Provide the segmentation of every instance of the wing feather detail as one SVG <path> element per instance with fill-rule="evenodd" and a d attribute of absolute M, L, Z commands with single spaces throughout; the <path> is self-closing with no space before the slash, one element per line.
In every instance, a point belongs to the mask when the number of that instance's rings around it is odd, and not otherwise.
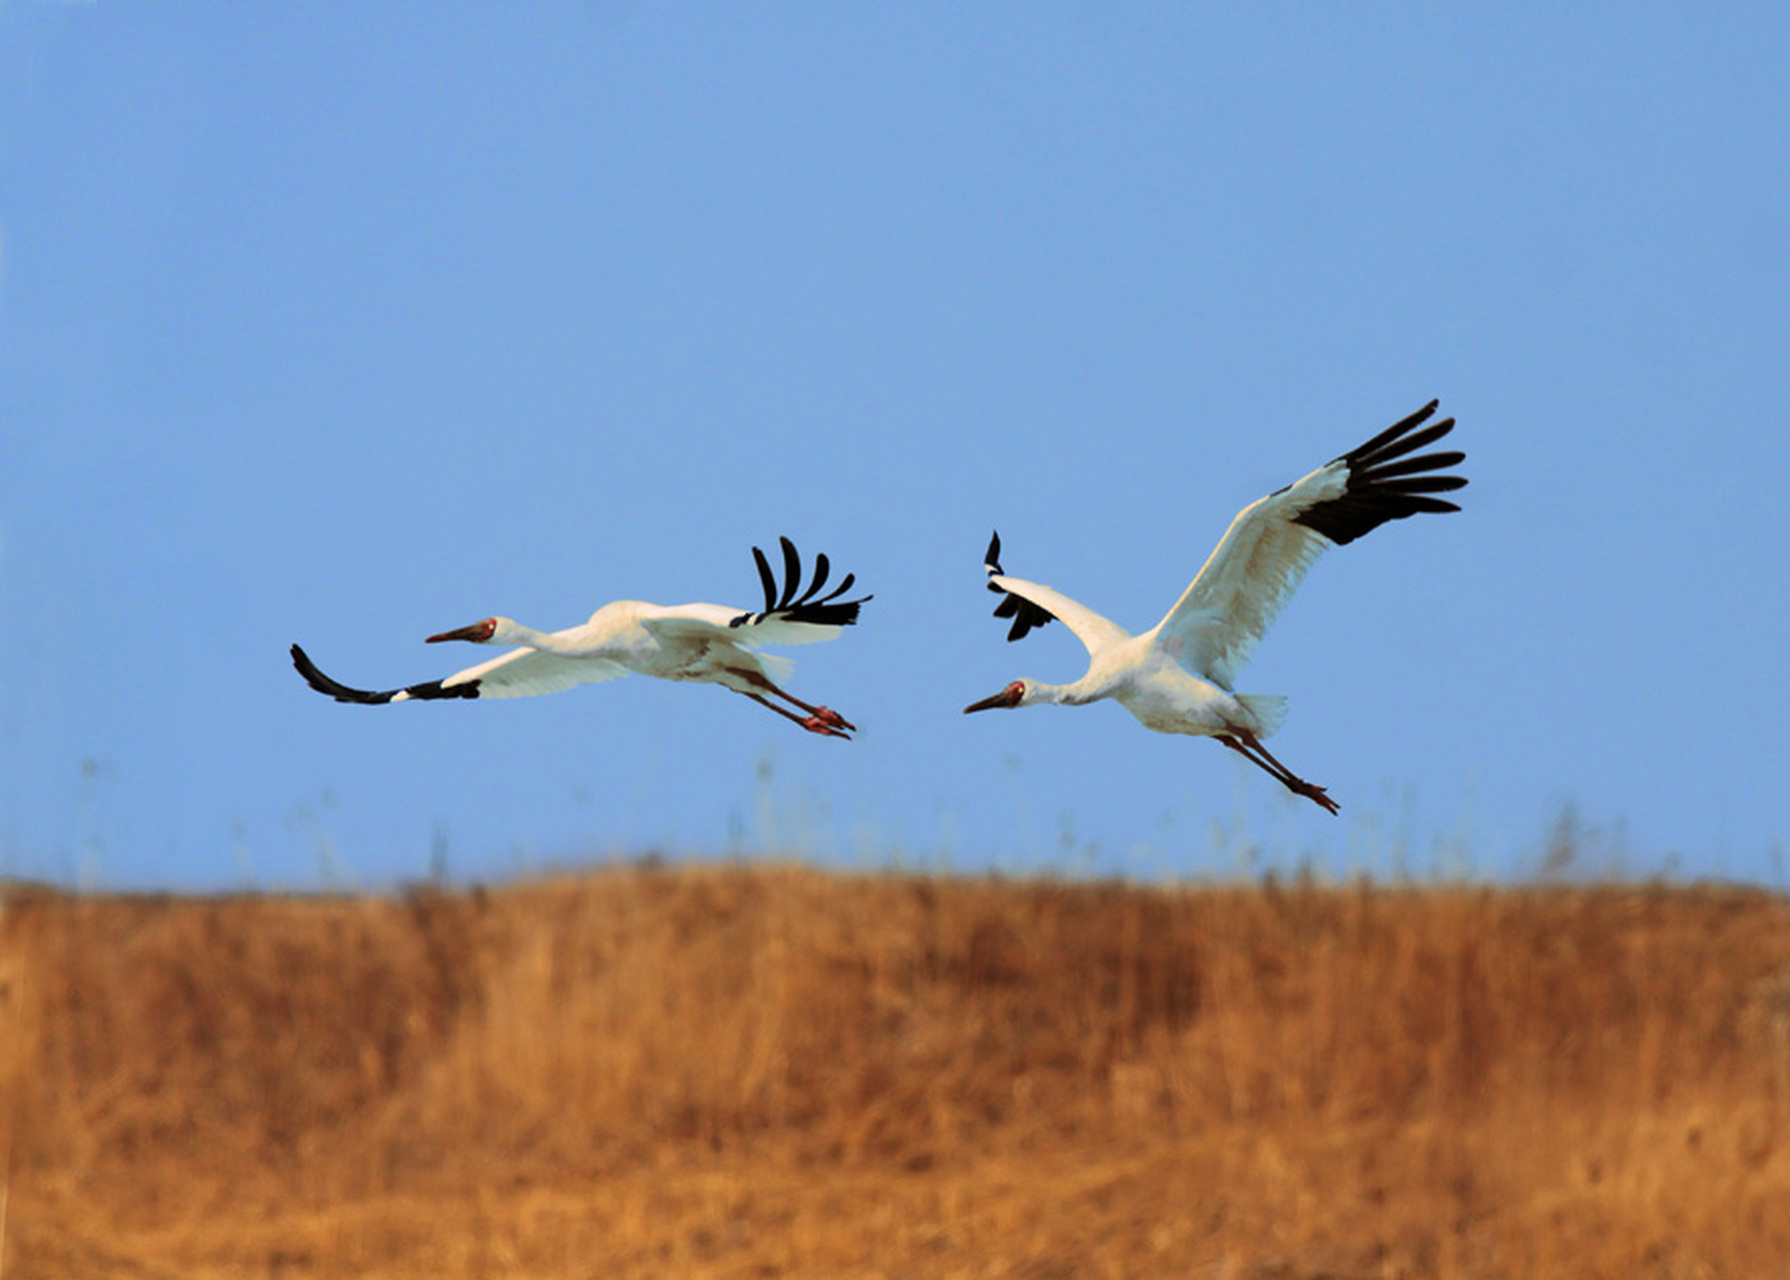
<path fill-rule="evenodd" d="M 800 555 L 788 537 L 779 537 L 783 563 L 783 582 L 780 589 L 765 552 L 755 546 L 751 549 L 764 592 L 765 608 L 758 612 L 739 612 L 726 621 L 731 628 L 755 628 L 778 624 L 802 624 L 815 627 L 836 628 L 855 624 L 862 604 L 875 597 L 867 595 L 853 601 L 839 600 L 854 584 L 856 575 L 848 573 L 830 593 L 820 594 L 830 575 L 831 565 L 824 553 L 816 555 L 814 576 L 804 590 Z M 821 634 L 798 639 L 759 639 L 753 643 L 802 643 L 809 639 L 825 639 Z"/>
<path fill-rule="evenodd" d="M 620 664 L 606 659 L 557 654 L 531 648 L 519 648 L 447 677 L 441 683 L 451 692 L 465 682 L 476 683 L 479 698 L 492 699 L 542 695 L 564 691 L 582 684 L 602 683 L 626 676 L 629 670 Z"/>
<path fill-rule="evenodd" d="M 1053 620 L 1061 620 L 1082 642 L 1091 654 L 1115 642 L 1129 638 L 1130 633 L 1103 616 L 1048 586 L 1005 575 L 1000 565 L 1000 540 L 996 531 L 985 555 L 985 568 L 988 574 L 988 589 L 1003 597 L 992 613 L 997 618 L 1013 620 L 1007 639 L 1012 642 Z"/>
<path fill-rule="evenodd" d="M 1439 402 L 1434 401 L 1312 475 L 1317 476 L 1338 468 L 1345 477 L 1342 492 L 1307 503 L 1290 518 L 1317 531 L 1335 545 L 1345 545 L 1388 521 L 1422 513 L 1444 513 L 1460 510 L 1454 503 L 1421 495 L 1456 490 L 1468 484 L 1463 476 L 1438 474 L 1464 460 L 1464 452 L 1448 451 L 1421 458 L 1407 457 L 1447 435 L 1456 425 L 1452 417 L 1421 426 L 1436 410 Z"/>
<path fill-rule="evenodd" d="M 627 674 L 625 668 L 605 660 L 569 658 L 521 648 L 442 679 L 389 690 L 365 690 L 346 686 L 321 671 L 300 646 L 293 644 L 289 652 L 296 669 L 313 689 L 340 702 L 369 705 L 415 700 L 486 699 L 536 695 L 562 691 L 580 684 L 606 681 Z"/>
<path fill-rule="evenodd" d="M 1009 642 L 1020 640 L 1032 630 L 1056 620 L 1053 613 L 1020 594 L 1009 591 L 996 584 L 993 580 L 1004 573 L 999 562 L 1001 546 L 998 531 L 994 531 L 984 558 L 984 567 L 989 576 L 988 589 L 1003 598 L 993 611 L 993 617 L 1013 620 L 1007 638 Z"/>
<path fill-rule="evenodd" d="M 394 701 L 479 697 L 479 687 L 476 680 L 447 687 L 444 681 L 432 681 L 392 690 L 363 690 L 344 685 L 322 672 L 299 645 L 293 643 L 290 647 L 290 657 L 297 671 L 313 689 L 340 702 L 369 705 L 385 704 Z"/>
<path fill-rule="evenodd" d="M 1191 584 L 1155 630 L 1156 644 L 1188 669 L 1227 689 L 1312 565 L 1330 546 L 1345 545 L 1389 521 L 1418 514 L 1458 512 L 1458 504 L 1429 495 L 1465 487 L 1466 477 L 1440 473 L 1462 462 L 1466 454 L 1454 450 L 1407 456 L 1447 435 L 1455 425 L 1451 417 L 1423 426 L 1439 406 L 1433 402 L 1302 479 L 1255 502 L 1240 512 Z"/>

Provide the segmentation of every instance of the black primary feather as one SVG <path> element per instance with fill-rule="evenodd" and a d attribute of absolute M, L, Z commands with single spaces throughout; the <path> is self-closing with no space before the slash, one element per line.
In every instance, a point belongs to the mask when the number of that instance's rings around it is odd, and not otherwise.
<path fill-rule="evenodd" d="M 1055 620 L 1055 616 L 1042 607 L 989 581 L 986 588 L 1004 597 L 993 612 L 993 617 L 1013 620 L 1007 638 L 1009 642 L 1016 641 L 1035 629 Z M 985 569 L 991 577 L 1005 574 L 1000 564 L 1000 542 L 998 531 L 994 531 L 985 556 Z"/>
<path fill-rule="evenodd" d="M 801 562 L 795 547 L 786 536 L 779 536 L 783 556 L 785 581 L 782 595 L 776 607 L 780 610 L 786 609 L 794 599 L 801 580 Z"/>
<path fill-rule="evenodd" d="M 1459 512 L 1458 504 L 1426 495 L 1457 490 L 1469 483 L 1464 476 L 1440 473 L 1464 461 L 1465 453 L 1451 450 L 1412 457 L 1406 456 L 1446 436 L 1456 423 L 1449 417 L 1418 429 L 1436 410 L 1439 402 L 1435 400 L 1334 461 L 1348 464 L 1348 477 L 1344 494 L 1315 504 L 1291 518 L 1342 546 L 1389 521 L 1423 513 Z"/>
<path fill-rule="evenodd" d="M 355 689 L 341 684 L 321 671 L 298 644 L 290 646 L 290 655 L 297 671 L 313 689 L 340 702 L 371 705 L 390 703 L 400 692 L 415 700 L 458 699 L 477 699 L 479 681 L 474 680 L 445 689 L 440 681 L 430 681 L 400 689 L 377 691 Z"/>
<path fill-rule="evenodd" d="M 764 597 L 764 611 L 760 616 L 768 615 L 776 607 L 776 591 L 775 580 L 765 556 L 761 549 L 754 545 L 752 552 L 761 580 Z M 736 625 L 753 615 L 746 614 L 735 620 L 732 625 Z"/>
<path fill-rule="evenodd" d="M 811 600 L 820 589 L 825 585 L 830 573 L 830 564 L 825 552 L 816 554 L 814 577 L 808 589 L 804 594 L 801 602 L 805 603 Z"/>
<path fill-rule="evenodd" d="M 766 555 L 758 546 L 752 549 L 765 594 L 765 609 L 758 613 L 742 613 L 729 620 L 730 627 L 754 625 L 772 618 L 829 626 L 855 625 L 861 605 L 874 597 L 867 595 L 855 601 L 838 600 L 855 583 L 855 575 L 850 573 L 827 595 L 818 595 L 830 575 L 831 565 L 824 552 L 816 556 L 814 577 L 805 591 L 801 591 L 802 572 L 799 554 L 788 537 L 780 537 L 785 582 L 780 593 Z"/>

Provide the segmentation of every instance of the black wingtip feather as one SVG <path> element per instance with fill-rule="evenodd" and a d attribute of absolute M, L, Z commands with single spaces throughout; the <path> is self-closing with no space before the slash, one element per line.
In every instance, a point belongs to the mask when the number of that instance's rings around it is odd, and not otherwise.
<path fill-rule="evenodd" d="M 993 617 L 1013 620 L 1007 638 L 1010 643 L 1022 638 L 1032 630 L 1055 620 L 1055 616 L 1040 606 L 1014 593 L 1006 591 L 990 580 L 986 588 L 1002 597 L 993 612 Z M 998 531 L 993 533 L 985 558 L 985 568 L 991 577 L 1003 573 L 1000 563 L 1000 542 Z"/>
<path fill-rule="evenodd" d="M 1408 498 L 1409 514 L 1420 513 L 1451 513 L 1461 511 L 1460 506 L 1454 502 L 1442 499 L 1423 497 Z"/>
<path fill-rule="evenodd" d="M 1423 426 L 1440 405 L 1433 401 L 1334 461 L 1348 466 L 1347 488 L 1341 496 L 1313 505 L 1292 518 L 1342 546 L 1389 521 L 1423 513 L 1459 512 L 1459 505 L 1424 495 L 1463 488 L 1468 478 L 1440 473 L 1464 461 L 1465 452 L 1450 450 L 1412 457 L 1406 456 L 1446 436 L 1456 425 L 1452 416 Z"/>
<path fill-rule="evenodd" d="M 825 553 L 817 554 L 814 575 L 804 591 L 802 587 L 802 571 L 799 553 L 788 537 L 780 536 L 779 541 L 783 558 L 784 582 L 780 593 L 768 560 L 763 551 L 755 545 L 752 549 L 765 594 L 765 609 L 759 613 L 743 613 L 731 619 L 729 625 L 736 628 L 760 623 L 773 619 L 827 626 L 848 626 L 856 623 L 861 605 L 875 597 L 867 595 L 855 601 L 840 601 L 838 597 L 849 591 L 856 579 L 851 572 L 828 594 L 819 596 L 831 573 L 831 565 Z"/>
<path fill-rule="evenodd" d="M 1431 444 L 1447 435 L 1455 425 L 1454 419 L 1447 418 L 1400 437 L 1390 440 L 1374 449 L 1357 449 L 1344 457 L 1354 465 L 1369 468 L 1376 468 Z"/>
<path fill-rule="evenodd" d="M 787 536 L 780 536 L 780 543 L 783 556 L 785 580 L 783 593 L 776 606 L 780 611 L 788 608 L 794 600 L 801 581 L 801 565 L 799 556 L 793 544 Z"/>
<path fill-rule="evenodd" d="M 830 574 L 830 564 L 825 552 L 817 553 L 813 578 L 807 590 L 802 597 L 802 602 L 806 603 L 813 599 L 825 584 Z"/>
<path fill-rule="evenodd" d="M 1337 460 L 1352 461 L 1372 454 L 1389 442 L 1397 439 L 1430 417 L 1439 406 L 1439 400 L 1432 399 L 1427 405 L 1391 426 Z"/>
<path fill-rule="evenodd" d="M 764 594 L 764 612 L 768 614 L 776 607 L 776 591 L 775 580 L 766 557 L 761 549 L 754 545 L 752 552 L 761 580 L 762 589 Z"/>
<path fill-rule="evenodd" d="M 1465 454 L 1460 451 L 1445 451 L 1404 458 L 1397 461 L 1373 465 L 1373 471 L 1378 480 L 1423 472 L 1439 471 L 1457 465 L 1464 460 Z"/>
<path fill-rule="evenodd" d="M 334 680 L 321 671 L 297 643 L 290 645 L 289 653 L 296 670 L 311 688 L 340 702 L 349 703 L 376 704 L 390 701 L 397 690 L 378 692 L 353 689 Z"/>
<path fill-rule="evenodd" d="M 392 702 L 401 692 L 413 700 L 462 699 L 478 698 L 479 680 L 473 680 L 447 688 L 438 680 L 392 690 L 377 691 L 361 690 L 344 685 L 323 673 L 297 643 L 290 646 L 290 656 L 297 671 L 313 689 L 340 702 L 353 704 L 376 705 Z"/>

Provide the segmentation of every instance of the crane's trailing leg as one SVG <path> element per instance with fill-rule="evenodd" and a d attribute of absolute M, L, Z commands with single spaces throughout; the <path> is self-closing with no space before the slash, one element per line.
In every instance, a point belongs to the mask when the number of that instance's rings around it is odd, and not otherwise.
<path fill-rule="evenodd" d="M 1230 734 L 1217 735 L 1217 741 L 1234 750 L 1273 776 L 1294 793 L 1308 798 L 1333 815 L 1339 813 L 1340 806 L 1327 795 L 1326 789 L 1298 778 L 1263 746 L 1253 731 L 1246 729 L 1233 729 Z"/>
<path fill-rule="evenodd" d="M 850 736 L 841 730 L 856 731 L 856 726 L 832 709 L 807 703 L 784 690 L 760 672 L 734 666 L 728 670 L 754 686 L 785 700 L 807 713 L 806 717 L 797 716 L 763 697 L 748 692 L 748 696 L 812 732 L 845 738 Z"/>
<path fill-rule="evenodd" d="M 771 702 L 763 696 L 748 692 L 743 695 L 812 732 L 849 739 L 849 734 L 819 721 L 813 716 L 803 717 Z"/>

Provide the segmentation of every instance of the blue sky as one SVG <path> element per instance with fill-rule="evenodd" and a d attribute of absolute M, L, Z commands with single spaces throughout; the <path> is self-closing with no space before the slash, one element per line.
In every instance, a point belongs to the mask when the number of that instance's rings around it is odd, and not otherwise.
<path fill-rule="evenodd" d="M 0 849 L 0 872 L 118 886 L 295 887 L 495 876 L 642 851 L 1217 876 L 1247 862 L 1528 875 L 1567 811 L 1602 864 L 1783 883 L 1790 368 L 1790 12 L 1779 6 L 1092 5 L 157 5 L 0 3 Z M 1343 802 L 1333 819 L 1207 742 L 1148 734 L 1117 706 L 961 716 L 1011 678 L 1074 679 L 1085 657 L 1060 626 L 1008 646 L 981 582 L 980 552 L 998 526 L 1010 572 L 1048 582 L 1137 630 L 1161 617 L 1240 506 L 1324 462 L 1435 396 L 1460 420 L 1465 513 L 1393 524 L 1319 562 L 1240 683 L 1292 700 L 1276 754 Z M 295 639 L 345 682 L 380 688 L 441 676 L 486 654 L 419 642 L 494 612 L 557 629 L 612 598 L 756 604 L 750 549 L 785 534 L 854 573 L 877 598 L 840 642 L 798 651 L 794 691 L 840 708 L 865 730 L 853 744 L 808 736 L 725 691 L 635 680 L 520 702 L 341 707 L 306 690 L 285 659 Z"/>

